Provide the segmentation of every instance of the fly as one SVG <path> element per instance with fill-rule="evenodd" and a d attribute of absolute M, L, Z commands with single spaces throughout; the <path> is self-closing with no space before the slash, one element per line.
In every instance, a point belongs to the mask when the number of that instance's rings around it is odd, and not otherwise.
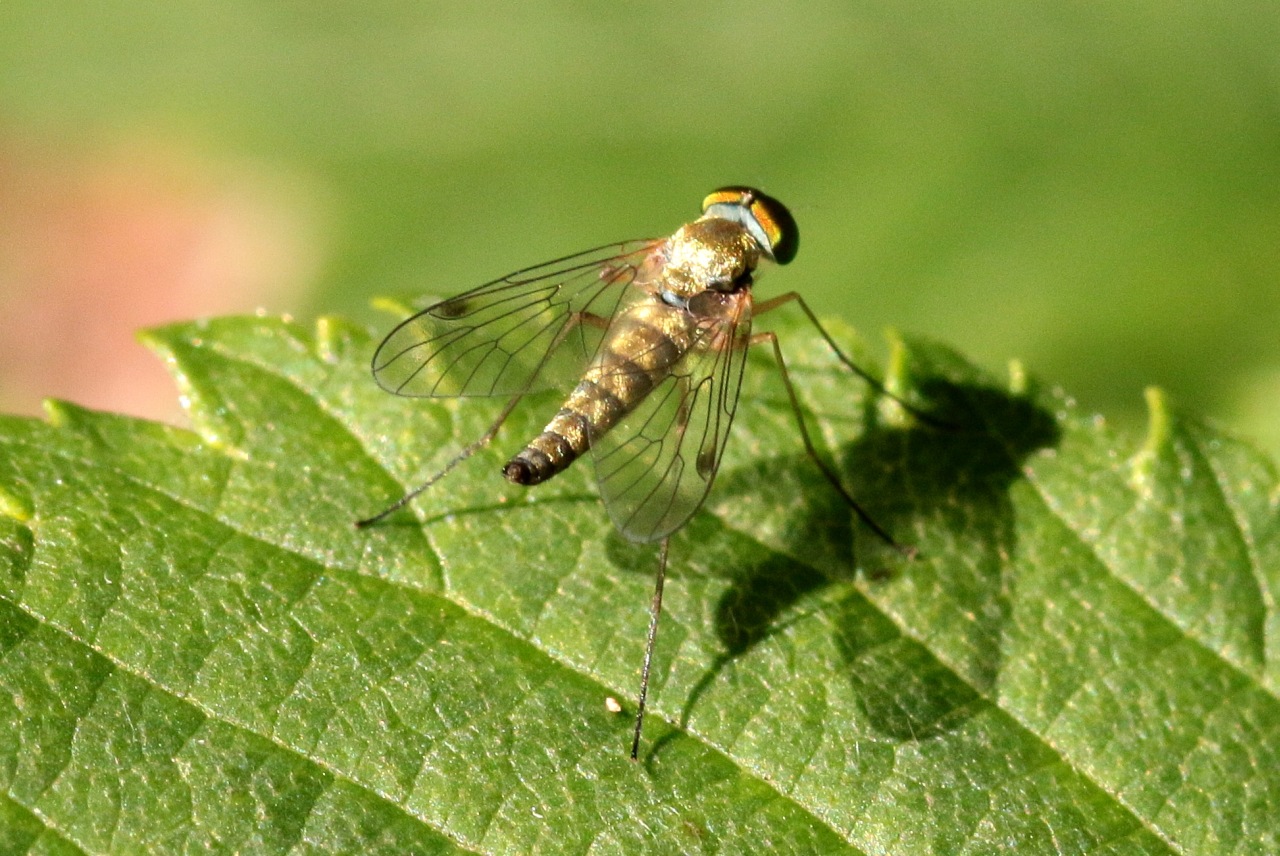
<path fill-rule="evenodd" d="M 433 305 L 402 322 L 380 344 L 371 363 L 375 379 L 387 391 L 406 397 L 504 397 L 507 402 L 487 432 L 459 452 L 442 470 L 377 515 L 356 522 L 366 528 L 398 510 L 491 441 L 524 395 L 536 390 L 573 387 L 563 405 L 539 435 L 505 464 L 502 475 L 515 484 L 532 486 L 552 478 L 590 450 L 601 495 L 615 527 L 629 540 L 661 544 L 640 683 L 631 759 L 638 757 L 652 658 L 661 609 L 670 538 L 703 503 L 717 474 L 736 409 L 749 347 L 768 343 L 776 358 L 807 454 L 858 516 L 877 536 L 906 556 L 914 551 L 900 545 L 859 505 L 817 453 L 805 425 L 776 334 L 751 331 L 753 317 L 789 303 L 797 303 L 841 362 L 881 393 L 885 389 L 844 354 L 799 294 L 791 292 L 755 303 L 753 281 L 765 263 L 788 264 L 798 251 L 799 231 L 787 207 L 756 189 L 735 186 L 718 189 L 703 199 L 702 216 L 665 238 L 608 245 L 516 272 Z"/>

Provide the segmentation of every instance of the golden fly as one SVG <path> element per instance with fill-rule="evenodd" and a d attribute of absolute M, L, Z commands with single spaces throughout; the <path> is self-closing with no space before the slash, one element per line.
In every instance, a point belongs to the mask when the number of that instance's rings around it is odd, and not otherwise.
<path fill-rule="evenodd" d="M 515 484 L 530 486 L 549 480 L 590 450 L 600 494 L 618 531 L 633 542 L 660 542 L 659 560 L 640 681 L 631 757 L 638 757 L 653 652 L 659 623 L 670 538 L 704 502 L 719 469 L 738 402 L 748 349 L 767 342 L 776 358 L 807 454 L 864 523 L 885 542 L 909 556 L 858 504 L 814 449 L 775 333 L 751 331 L 753 317 L 789 303 L 798 304 L 842 363 L 882 393 L 885 389 L 844 354 L 799 294 L 791 292 L 755 303 L 754 281 L 764 263 L 788 264 L 798 251 L 799 231 L 787 207 L 759 190 L 731 185 L 705 197 L 701 216 L 665 238 L 611 244 L 516 272 L 430 306 L 401 323 L 382 341 L 372 360 L 372 374 L 385 390 L 406 397 L 505 397 L 506 403 L 491 427 L 436 474 L 377 515 L 356 523 L 366 528 L 400 508 L 491 441 L 523 396 L 535 390 L 575 387 L 543 431 L 505 464 L 502 475 Z"/>

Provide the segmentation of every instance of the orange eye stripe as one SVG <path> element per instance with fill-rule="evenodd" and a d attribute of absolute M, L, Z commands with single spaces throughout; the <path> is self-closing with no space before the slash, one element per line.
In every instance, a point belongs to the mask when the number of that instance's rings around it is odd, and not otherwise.
<path fill-rule="evenodd" d="M 732 188 L 727 188 L 712 192 L 705 197 L 702 203 L 702 209 L 704 212 L 713 205 L 718 204 L 741 204 L 744 198 L 749 195 L 740 190 Z"/>
<path fill-rule="evenodd" d="M 760 225 L 768 238 L 771 246 L 777 246 L 782 238 L 782 229 L 772 216 L 768 206 L 760 201 L 753 201 L 750 207 L 751 214 Z"/>

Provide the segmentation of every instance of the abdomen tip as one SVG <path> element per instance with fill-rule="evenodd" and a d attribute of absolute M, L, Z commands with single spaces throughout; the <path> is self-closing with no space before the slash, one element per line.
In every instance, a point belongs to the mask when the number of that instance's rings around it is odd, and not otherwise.
<path fill-rule="evenodd" d="M 528 463 L 517 458 L 510 461 L 503 467 L 503 475 L 509 481 L 516 484 L 527 485 L 531 483 L 533 474 L 531 468 Z"/>

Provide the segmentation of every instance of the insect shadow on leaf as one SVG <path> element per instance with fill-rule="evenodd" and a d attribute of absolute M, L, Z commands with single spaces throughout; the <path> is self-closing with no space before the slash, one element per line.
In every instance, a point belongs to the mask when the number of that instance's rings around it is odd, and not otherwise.
<path fill-rule="evenodd" d="M 1000 638 L 1008 618 L 1012 580 L 1008 578 L 1006 558 L 1016 551 L 1016 529 L 1009 488 L 1021 476 L 1024 458 L 1040 449 L 1055 446 L 1061 438 L 1053 416 L 1027 398 L 984 385 L 929 377 L 916 387 L 939 425 L 881 426 L 871 417 L 868 430 L 838 451 L 840 475 L 873 516 L 892 532 L 920 532 L 926 536 L 918 562 L 902 562 L 876 538 L 859 537 L 857 547 L 866 585 L 880 585 L 889 574 L 933 574 L 956 597 L 958 610 L 973 617 L 964 631 L 974 659 L 965 680 L 941 663 L 926 648 L 908 638 L 865 596 L 854 590 L 816 608 L 832 610 L 839 648 L 867 719 L 879 732 L 900 740 L 919 740 L 953 727 L 973 711 L 981 692 L 992 687 L 1001 666 Z M 734 570 L 731 584 L 716 606 L 716 628 L 724 652 L 691 690 L 679 721 L 684 728 L 700 697 L 732 663 L 801 616 L 785 617 L 799 601 L 822 601 L 821 590 L 855 584 L 854 521 L 840 498 L 819 485 L 798 504 L 799 516 L 786 531 L 784 549 L 751 566 Z M 782 457 L 723 475 L 720 489 L 728 495 L 761 483 L 783 483 L 801 461 Z M 967 558 L 961 567 L 947 558 L 959 552 Z"/>

